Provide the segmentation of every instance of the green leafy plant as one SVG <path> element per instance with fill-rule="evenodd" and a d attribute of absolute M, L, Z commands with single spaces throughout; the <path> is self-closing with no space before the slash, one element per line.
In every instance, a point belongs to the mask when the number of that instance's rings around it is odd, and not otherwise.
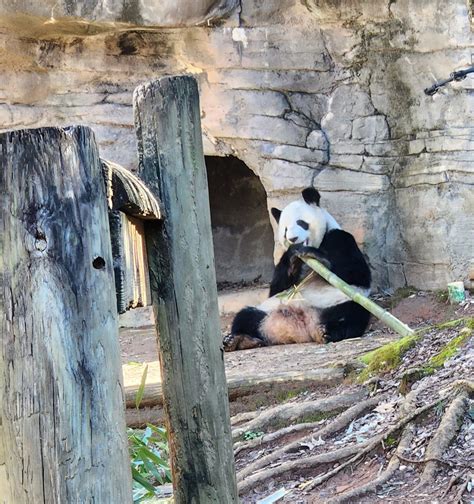
<path fill-rule="evenodd" d="M 128 429 L 129 448 L 131 461 L 131 466 L 133 481 L 133 500 L 135 504 L 156 495 L 156 486 L 171 482 L 171 472 L 169 464 L 169 454 L 167 433 L 164 428 L 148 425 L 145 430 L 135 429 Z"/>
<path fill-rule="evenodd" d="M 243 437 L 245 441 L 249 441 L 263 436 L 265 434 L 262 432 L 250 431 L 246 431 L 243 435 Z"/>
<path fill-rule="evenodd" d="M 133 482 L 133 502 L 138 503 L 143 501 L 156 495 L 156 487 L 172 481 L 171 472 L 169 462 L 169 451 L 167 431 L 163 428 L 148 424 L 146 429 L 127 429 L 131 462 L 131 467 Z M 146 364 L 142 375 L 140 385 L 135 398 L 135 406 L 138 409 L 143 398 L 146 383 L 148 368 Z"/>

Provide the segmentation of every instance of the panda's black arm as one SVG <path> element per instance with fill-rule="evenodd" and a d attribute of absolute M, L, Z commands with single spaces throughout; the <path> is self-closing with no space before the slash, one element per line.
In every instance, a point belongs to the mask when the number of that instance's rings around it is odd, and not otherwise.
<path fill-rule="evenodd" d="M 291 248 L 284 253 L 276 267 L 273 276 L 270 286 L 270 297 L 275 295 L 288 289 L 297 283 L 298 283 L 301 270 L 301 261 L 298 261 L 299 265 L 290 259 L 295 255 Z"/>
<path fill-rule="evenodd" d="M 364 287 L 370 287 L 371 276 L 370 271 L 365 261 L 352 236 L 345 232 L 339 231 L 330 240 L 324 241 L 320 249 L 301 245 L 294 245 L 289 249 L 290 255 L 290 265 L 301 262 L 299 256 L 304 255 L 304 256 L 316 259 L 348 284 Z M 294 282 L 298 284 L 299 279 Z"/>
<path fill-rule="evenodd" d="M 327 233 L 318 251 L 324 255 L 329 259 L 329 269 L 348 284 L 369 288 L 371 281 L 371 277 L 370 270 L 353 236 L 345 231 L 339 230 L 335 230 Z"/>
<path fill-rule="evenodd" d="M 301 262 L 298 256 L 304 256 L 315 259 L 319 261 L 325 266 L 329 269 L 331 269 L 331 263 L 327 254 L 322 250 L 314 247 L 306 246 L 300 244 L 291 246 L 288 250 L 291 254 L 290 261 L 290 266 L 292 263 Z"/>

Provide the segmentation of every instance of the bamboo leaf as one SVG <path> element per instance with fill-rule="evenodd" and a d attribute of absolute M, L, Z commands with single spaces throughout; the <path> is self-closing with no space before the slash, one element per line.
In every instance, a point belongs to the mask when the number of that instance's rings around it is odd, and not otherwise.
<path fill-rule="evenodd" d="M 146 469 L 155 479 L 159 484 L 163 484 L 164 480 L 163 476 L 159 471 L 157 467 L 149 460 L 148 454 L 142 453 L 141 454 L 144 465 Z"/>
<path fill-rule="evenodd" d="M 134 480 L 140 484 L 153 495 L 155 494 L 155 489 L 152 484 L 147 481 L 133 466 L 132 468 L 132 476 Z"/>

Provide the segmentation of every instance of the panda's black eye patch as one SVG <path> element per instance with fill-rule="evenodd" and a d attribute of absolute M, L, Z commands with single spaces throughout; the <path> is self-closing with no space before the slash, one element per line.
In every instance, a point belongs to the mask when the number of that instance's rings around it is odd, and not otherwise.
<path fill-rule="evenodd" d="M 302 229 L 307 230 L 309 229 L 309 224 L 306 222 L 302 220 L 297 220 L 296 224 L 302 228 Z"/>

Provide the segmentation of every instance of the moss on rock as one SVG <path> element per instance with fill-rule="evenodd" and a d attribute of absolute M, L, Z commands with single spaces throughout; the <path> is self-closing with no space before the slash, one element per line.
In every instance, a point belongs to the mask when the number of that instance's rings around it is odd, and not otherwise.
<path fill-rule="evenodd" d="M 391 370 L 398 366 L 401 361 L 402 356 L 410 349 L 414 346 L 421 336 L 420 332 L 415 334 L 403 337 L 396 341 L 387 344 L 373 351 L 368 353 L 361 357 L 362 362 L 366 364 L 366 368 L 359 374 L 359 381 L 362 382 L 366 380 L 372 376 L 381 372 L 386 372 Z"/>

